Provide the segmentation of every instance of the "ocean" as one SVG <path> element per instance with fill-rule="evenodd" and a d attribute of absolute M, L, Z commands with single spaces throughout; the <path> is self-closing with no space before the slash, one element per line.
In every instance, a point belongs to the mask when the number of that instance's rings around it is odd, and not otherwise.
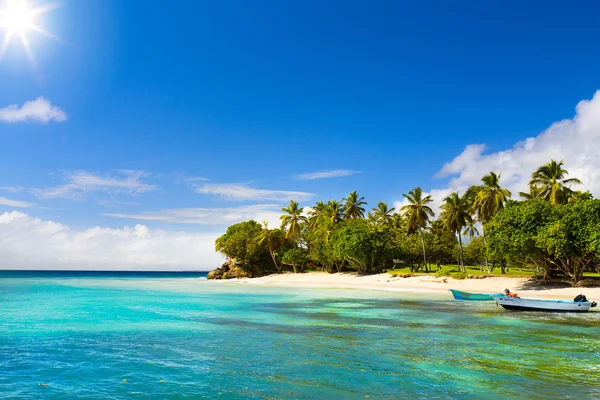
<path fill-rule="evenodd" d="M 250 284 L 230 285 L 206 280 L 204 273 L 161 273 L 15 272 L 0 271 L 0 399 L 438 399 L 551 398 L 600 399 L 600 314 L 549 314 L 508 312 L 490 302 L 459 302 L 446 295 L 341 289 L 308 289 L 261 287 Z"/>

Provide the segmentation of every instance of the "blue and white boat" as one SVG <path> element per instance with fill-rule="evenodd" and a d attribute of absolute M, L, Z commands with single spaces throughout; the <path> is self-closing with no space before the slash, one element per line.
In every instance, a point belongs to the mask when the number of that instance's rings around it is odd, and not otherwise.
<path fill-rule="evenodd" d="M 478 301 L 490 301 L 494 300 L 494 296 L 502 296 L 502 294 L 493 294 L 473 293 L 465 292 L 453 289 L 449 289 L 453 296 L 455 300 Z"/>
<path fill-rule="evenodd" d="M 596 307 L 596 302 L 589 301 L 582 295 L 577 296 L 574 300 L 550 300 L 523 298 L 499 295 L 494 295 L 493 297 L 497 304 L 508 310 L 523 311 L 534 311 L 557 312 L 588 312 L 592 307 Z"/>

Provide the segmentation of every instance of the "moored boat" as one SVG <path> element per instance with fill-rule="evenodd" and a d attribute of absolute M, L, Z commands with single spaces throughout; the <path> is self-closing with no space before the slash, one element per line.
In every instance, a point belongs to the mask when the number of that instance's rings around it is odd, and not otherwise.
<path fill-rule="evenodd" d="M 491 294 L 475 293 L 465 292 L 453 289 L 449 289 L 453 296 L 456 300 L 479 301 L 490 301 L 494 300 L 494 296 L 500 296 L 503 294 Z"/>
<path fill-rule="evenodd" d="M 573 300 L 553 300 L 537 299 L 514 297 L 502 295 L 494 295 L 493 297 L 497 304 L 508 310 L 523 311 L 534 311 L 557 312 L 586 312 L 597 305 L 596 302 L 588 301 L 585 296 L 579 295 Z"/>

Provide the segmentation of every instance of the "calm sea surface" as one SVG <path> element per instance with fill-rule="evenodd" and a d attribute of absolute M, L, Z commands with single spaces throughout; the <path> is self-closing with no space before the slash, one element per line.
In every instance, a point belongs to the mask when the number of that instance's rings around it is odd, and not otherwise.
<path fill-rule="evenodd" d="M 203 274 L 17 273 L 0 271 L 0 398 L 21 399 L 177 399 L 181 398 L 264 399 L 363 399 L 440 398 L 482 399 L 505 398 L 544 399 L 557 398 L 600 399 L 600 312 L 578 315 L 507 312 L 491 303 L 455 302 L 448 296 L 349 290 L 323 290 L 255 287 L 251 285 L 227 285 L 206 281 Z"/>

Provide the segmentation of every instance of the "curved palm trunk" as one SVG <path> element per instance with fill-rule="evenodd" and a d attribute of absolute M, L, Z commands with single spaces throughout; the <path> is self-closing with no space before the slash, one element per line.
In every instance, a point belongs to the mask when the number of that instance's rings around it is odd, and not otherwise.
<path fill-rule="evenodd" d="M 280 273 L 282 272 L 276 260 L 276 259 L 273 249 L 272 251 L 272 246 L 269 246 L 269 252 L 275 265 L 276 269 L 277 272 Z"/>
<path fill-rule="evenodd" d="M 485 266 L 488 273 L 488 274 L 492 274 L 492 271 L 489 265 L 488 254 L 487 244 L 486 239 L 485 230 L 485 226 L 482 225 L 482 227 L 484 246 Z"/>
<path fill-rule="evenodd" d="M 459 231 L 457 234 L 458 235 L 460 251 L 459 261 L 460 271 L 464 273 L 466 272 L 466 270 L 464 266 L 463 257 L 463 252 L 462 239 Z"/>
<path fill-rule="evenodd" d="M 420 231 L 421 237 L 422 248 L 423 252 L 424 262 L 425 272 L 428 272 L 428 268 L 426 256 L 424 240 L 424 236 L 422 231 Z"/>

